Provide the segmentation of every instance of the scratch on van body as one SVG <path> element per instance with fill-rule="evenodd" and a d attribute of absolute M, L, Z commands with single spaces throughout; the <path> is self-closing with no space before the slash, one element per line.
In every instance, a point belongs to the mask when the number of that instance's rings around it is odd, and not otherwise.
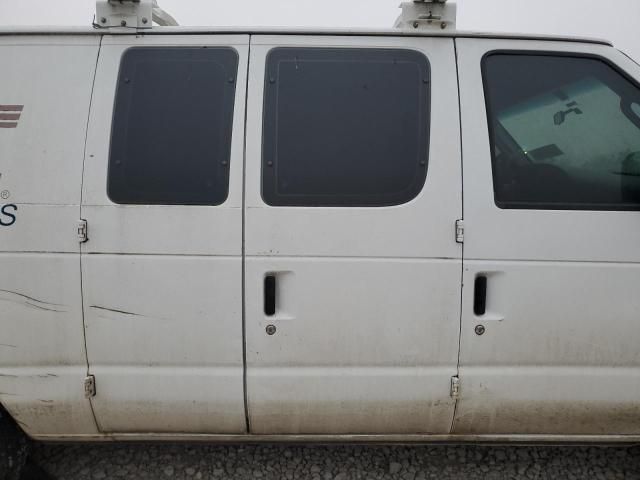
<path fill-rule="evenodd" d="M 19 378 L 15 375 L 9 374 L 4 374 L 0 373 L 0 377 L 17 378 Z"/>
<path fill-rule="evenodd" d="M 59 306 L 64 306 L 60 305 L 41 301 L 28 296 L 24 295 L 18 293 L 5 290 L 0 290 L 0 293 L 7 293 L 21 298 L 0 298 L 0 301 L 4 301 L 14 303 L 31 308 L 41 310 L 54 312 L 58 313 L 65 312 L 66 310 L 54 308 L 52 307 Z"/>
<path fill-rule="evenodd" d="M 9 290 L 0 289 L 0 293 L 6 293 L 18 296 L 37 303 L 47 305 L 62 307 L 66 305 L 49 302 L 48 302 L 37 299 L 21 293 Z"/>
<path fill-rule="evenodd" d="M 14 348 L 18 348 L 17 347 L 16 345 L 8 344 L 0 344 L 0 347 Z"/>
<path fill-rule="evenodd" d="M 145 317 L 145 315 L 143 315 L 126 311 L 120 310 L 104 307 L 93 305 L 91 305 L 90 308 L 112 312 L 117 313 L 124 314 L 122 315 L 136 316 Z"/>
<path fill-rule="evenodd" d="M 64 312 L 66 311 L 64 310 L 60 310 L 48 307 L 41 306 L 30 302 L 21 302 L 28 306 L 34 308 L 41 310 L 55 312 L 59 313 Z"/>
<path fill-rule="evenodd" d="M 145 319 L 157 321 L 167 321 L 169 322 L 174 321 L 170 318 L 156 316 L 152 316 L 140 314 L 103 307 L 95 306 L 89 306 L 92 308 L 106 312 L 110 312 L 115 313 L 129 317 L 137 317 L 141 319 Z M 100 315 L 96 315 L 97 318 L 100 319 L 112 321 L 114 320 L 112 316 Z"/>

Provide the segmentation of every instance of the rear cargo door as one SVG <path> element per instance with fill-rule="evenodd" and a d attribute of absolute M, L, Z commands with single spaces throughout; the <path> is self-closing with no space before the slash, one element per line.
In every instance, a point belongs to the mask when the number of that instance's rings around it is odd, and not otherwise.
<path fill-rule="evenodd" d="M 461 246 L 455 242 L 455 221 L 461 217 L 461 183 L 458 102 L 453 40 L 363 37 L 252 36 L 247 127 L 245 259 L 247 389 L 251 433 L 266 434 L 449 433 L 455 404 L 450 395 L 450 383 L 457 370 L 460 296 Z"/>
<path fill-rule="evenodd" d="M 90 369 L 96 380 L 96 394 L 92 401 L 99 427 L 104 432 L 241 433 L 246 431 L 243 380 L 242 309 L 242 176 L 248 36 L 105 36 L 100 56 L 89 129 L 81 216 L 88 221 L 88 240 L 82 247 L 83 295 Z"/>
<path fill-rule="evenodd" d="M 88 372 L 83 331 L 80 267 L 80 249 L 76 232 L 80 210 L 82 165 L 91 94 L 99 48 L 99 37 L 92 35 L 1 35 L 0 41 L 0 216 L 0 401 L 28 434 L 41 438 L 63 434 L 97 434 L 89 402 L 85 399 L 83 383 Z"/>

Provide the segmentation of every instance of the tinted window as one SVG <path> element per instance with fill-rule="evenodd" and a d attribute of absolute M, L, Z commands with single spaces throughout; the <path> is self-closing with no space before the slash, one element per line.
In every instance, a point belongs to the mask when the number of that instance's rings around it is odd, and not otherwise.
<path fill-rule="evenodd" d="M 429 66 L 426 58 L 418 52 L 405 50 L 298 48 L 277 48 L 268 55 L 266 75 L 263 156 L 263 198 L 268 204 L 298 206 L 377 206 L 401 204 L 414 198 L 420 191 L 425 182 L 428 154 L 429 116 Z"/>
<path fill-rule="evenodd" d="M 492 54 L 484 59 L 485 82 L 493 151 L 494 194 L 497 205 L 503 208 L 640 210 L 640 117 L 637 106 L 640 101 L 640 88 L 604 61 L 595 58 L 545 55 Z"/>
<path fill-rule="evenodd" d="M 228 48 L 132 48 L 125 53 L 122 60 L 118 82 L 113 122 L 108 181 L 108 193 L 113 202 L 126 204 L 170 204 L 215 205 L 223 203 L 227 196 L 234 99 L 238 59 L 235 51 Z"/>

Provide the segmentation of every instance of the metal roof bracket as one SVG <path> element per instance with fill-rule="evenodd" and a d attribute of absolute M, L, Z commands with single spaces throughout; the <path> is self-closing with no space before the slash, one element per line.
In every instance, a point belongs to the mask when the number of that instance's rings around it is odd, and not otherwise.
<path fill-rule="evenodd" d="M 159 7 L 156 0 L 96 0 L 96 26 L 102 28 L 127 28 L 148 29 L 152 28 L 152 23 L 155 22 L 159 25 L 164 26 L 178 26 L 177 21 L 169 14 Z"/>
<path fill-rule="evenodd" d="M 414 0 L 410 2 L 403 2 L 400 6 L 402 12 L 396 21 L 394 27 L 407 30 L 434 30 L 455 29 L 456 23 L 456 3 L 447 3 L 447 0 Z"/>

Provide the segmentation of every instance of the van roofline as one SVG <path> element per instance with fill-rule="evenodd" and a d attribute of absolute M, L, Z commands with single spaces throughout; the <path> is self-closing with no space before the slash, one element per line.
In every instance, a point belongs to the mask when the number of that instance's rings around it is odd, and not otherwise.
<path fill-rule="evenodd" d="M 598 44 L 613 46 L 612 42 L 604 39 L 585 37 L 539 34 L 526 34 L 502 32 L 482 32 L 457 30 L 453 31 L 415 31 L 398 29 L 344 28 L 292 27 L 186 27 L 159 27 L 155 26 L 151 29 L 140 30 L 129 28 L 112 28 L 108 29 L 85 27 L 22 26 L 18 27 L 6 26 L 0 26 L 0 36 L 15 35 L 157 35 L 236 34 L 287 35 L 334 35 L 351 36 L 356 35 L 383 36 L 430 37 L 469 38 L 493 38 L 497 39 L 559 41 Z"/>

